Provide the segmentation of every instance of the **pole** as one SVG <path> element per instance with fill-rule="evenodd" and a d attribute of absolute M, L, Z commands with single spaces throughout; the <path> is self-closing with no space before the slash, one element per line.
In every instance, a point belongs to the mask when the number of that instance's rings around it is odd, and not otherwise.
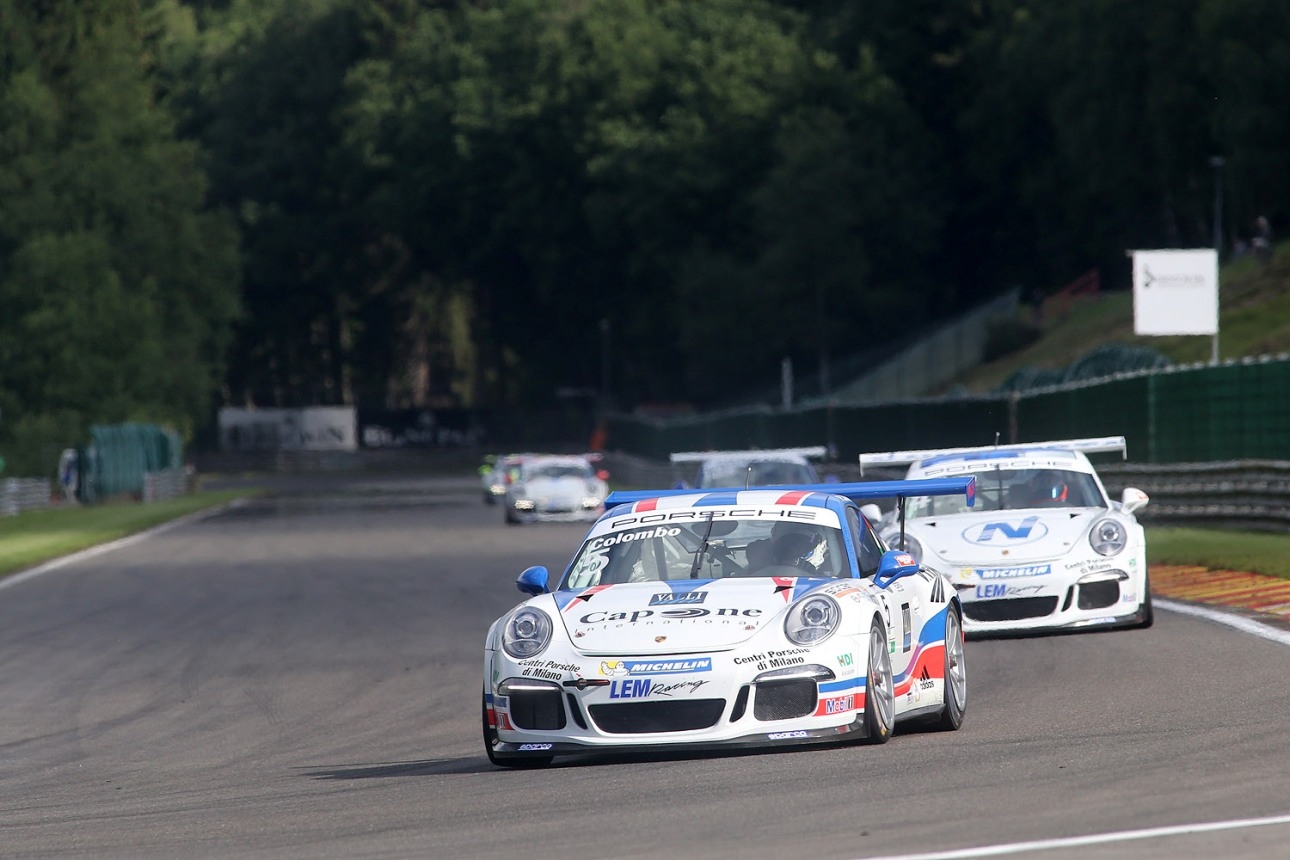
<path fill-rule="evenodd" d="M 1218 264 L 1221 260 L 1222 240 L 1222 205 L 1223 195 L 1222 172 L 1226 160 L 1221 156 L 1211 156 L 1209 162 L 1215 173 L 1214 192 L 1213 242 L 1216 258 L 1216 275 L 1215 290 L 1219 291 L 1218 272 L 1222 267 Z M 1212 339 L 1211 364 L 1217 365 L 1219 361 L 1219 325 L 1216 329 Z"/>
<path fill-rule="evenodd" d="M 782 405 L 783 409 L 787 410 L 791 408 L 793 403 L 793 367 L 791 357 L 786 357 L 781 360 L 781 383 Z"/>
<path fill-rule="evenodd" d="M 609 411 L 611 402 L 610 353 L 610 322 L 608 318 L 602 318 L 599 322 L 599 328 L 601 336 L 601 389 L 600 394 L 602 418 Z"/>

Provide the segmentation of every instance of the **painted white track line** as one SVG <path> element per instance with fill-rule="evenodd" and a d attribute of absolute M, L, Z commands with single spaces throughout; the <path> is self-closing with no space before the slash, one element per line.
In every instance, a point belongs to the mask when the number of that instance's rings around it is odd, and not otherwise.
<path fill-rule="evenodd" d="M 1290 646 L 1290 631 L 1271 626 L 1238 614 L 1209 607 L 1156 598 L 1153 602 L 1154 606 L 1166 609 L 1170 611 L 1202 618 L 1281 644 Z"/>
<path fill-rule="evenodd" d="M 1248 819 L 1154 828 L 1077 837 L 1031 841 L 928 853 L 896 855 L 868 858 L 866 860 L 962 860 L 966 858 L 994 857 L 1021 853 L 1081 847 L 1120 842 L 1274 825 L 1290 824 L 1290 814 L 1266 818 Z"/>
<path fill-rule="evenodd" d="M 165 531 L 191 523 L 244 504 L 248 499 L 240 498 L 228 503 L 201 510 L 158 525 L 144 531 L 56 558 L 7 577 L 0 579 L 0 589 L 8 588 L 50 572 L 105 553 L 128 546 Z"/>
<path fill-rule="evenodd" d="M 1041 840 L 938 852 L 874 857 L 867 860 L 962 860 L 1068 848 L 1165 837 L 1290 823 L 1290 814 L 1260 819 L 1241 819 L 1230 821 L 1135 830 L 1068 838 Z M 1157 598 L 1153 601 L 1155 607 L 1212 621 L 1290 647 L 1290 631 L 1279 629 L 1240 615 L 1203 606 Z"/>

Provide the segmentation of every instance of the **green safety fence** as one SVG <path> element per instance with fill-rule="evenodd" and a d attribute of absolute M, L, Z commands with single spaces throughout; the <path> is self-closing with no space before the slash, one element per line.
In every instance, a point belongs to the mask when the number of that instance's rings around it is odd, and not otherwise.
<path fill-rule="evenodd" d="M 767 407 L 665 420 L 613 416 L 609 423 L 609 448 L 661 460 L 674 451 L 739 449 L 831 445 L 839 462 L 853 461 L 861 452 L 987 444 L 1115 435 L 1126 436 L 1129 460 L 1147 463 L 1171 463 L 1250 459 L 1290 460 L 1290 356 L 1283 355 L 1223 363 L 1145 370 L 1098 381 L 1072 383 L 1041 390 L 875 404 L 852 404 L 784 410 Z"/>
<path fill-rule="evenodd" d="M 77 463 L 79 471 L 77 494 L 81 501 L 89 503 L 124 494 L 142 498 L 146 473 L 180 468 L 184 465 L 182 440 L 175 431 L 152 424 L 138 423 L 125 423 L 116 425 L 96 425 L 90 428 L 90 443 L 78 449 Z"/>

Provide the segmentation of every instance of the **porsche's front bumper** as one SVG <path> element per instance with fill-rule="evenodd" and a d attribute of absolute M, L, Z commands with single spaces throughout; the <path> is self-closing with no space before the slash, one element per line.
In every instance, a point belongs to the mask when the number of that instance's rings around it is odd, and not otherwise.
<path fill-rule="evenodd" d="M 1055 631 L 1138 626 L 1148 618 L 1149 594 L 1144 553 L 1109 560 L 1099 557 L 1062 558 L 1034 561 L 1012 567 L 976 568 L 957 566 L 953 580 L 963 606 L 965 632 L 970 636 L 1050 630 Z"/>
<path fill-rule="evenodd" d="M 485 714 L 498 738 L 492 749 L 495 758 L 536 758 L 617 752 L 731 749 L 814 743 L 864 737 L 865 677 L 863 671 L 842 673 L 837 656 L 851 653 L 851 646 L 834 640 L 831 648 L 787 649 L 796 653 L 686 655 L 564 664 L 552 668 L 548 677 L 519 674 L 527 668 L 498 653 L 493 655 L 493 677 L 499 678 L 485 692 Z M 784 667 L 772 666 L 775 661 L 796 661 Z"/>

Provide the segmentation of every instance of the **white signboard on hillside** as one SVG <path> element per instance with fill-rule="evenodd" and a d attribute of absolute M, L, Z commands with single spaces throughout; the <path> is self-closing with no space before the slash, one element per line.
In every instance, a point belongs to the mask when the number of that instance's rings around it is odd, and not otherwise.
<path fill-rule="evenodd" d="M 355 410 L 351 405 L 346 407 L 270 408 L 249 409 L 226 407 L 220 409 L 218 417 L 222 451 L 336 450 L 355 450 L 357 446 L 357 426 Z"/>
<path fill-rule="evenodd" d="M 1155 336 L 1174 335 L 1217 335 L 1219 317 L 1218 272 L 1217 253 L 1213 249 L 1133 251 L 1134 334 Z"/>

